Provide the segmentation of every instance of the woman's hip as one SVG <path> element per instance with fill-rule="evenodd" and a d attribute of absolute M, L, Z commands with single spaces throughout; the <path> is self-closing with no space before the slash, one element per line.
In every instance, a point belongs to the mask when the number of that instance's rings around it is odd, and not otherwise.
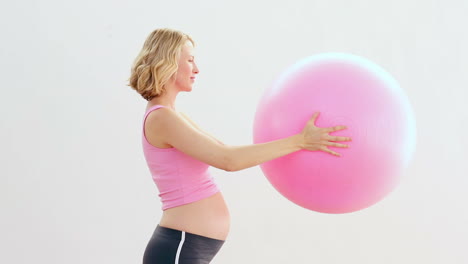
<path fill-rule="evenodd" d="M 157 225 L 149 242 L 148 243 L 144 253 L 143 264 L 209 264 L 221 248 L 225 241 L 175 229 Z"/>

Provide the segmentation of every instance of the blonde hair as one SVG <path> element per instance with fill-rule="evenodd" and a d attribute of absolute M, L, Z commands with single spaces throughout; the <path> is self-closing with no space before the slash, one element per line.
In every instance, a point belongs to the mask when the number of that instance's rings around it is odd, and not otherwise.
<path fill-rule="evenodd" d="M 166 28 L 161 28 L 153 31 L 147 38 L 142 49 L 136 58 L 131 69 L 131 74 L 128 85 L 135 90 L 145 99 L 149 101 L 158 96 L 162 95 L 165 91 L 165 85 L 174 77 L 178 69 L 178 59 L 181 53 L 182 47 L 188 40 L 195 46 L 193 39 L 188 35 L 179 31 Z"/>

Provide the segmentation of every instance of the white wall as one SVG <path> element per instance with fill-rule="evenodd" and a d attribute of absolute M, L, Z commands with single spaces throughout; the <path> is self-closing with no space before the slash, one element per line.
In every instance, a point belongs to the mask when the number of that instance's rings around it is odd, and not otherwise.
<path fill-rule="evenodd" d="M 301 58 L 321 52 L 336 51 L 358 54 L 380 64 L 397 79 L 412 103 L 418 127 L 418 143 L 414 159 L 397 189 L 377 205 L 355 213 L 340 215 L 321 214 L 298 207 L 276 192 L 257 167 L 234 173 L 212 169 L 233 215 L 231 234 L 213 263 L 340 263 L 379 264 L 424 263 L 467 263 L 468 225 L 467 199 L 468 95 L 468 38 L 466 29 L 468 2 L 463 0 L 413 1 L 330 0 L 316 1 L 144 1 L 90 1 L 40 1 L 26 0 L 3 2 L 0 9 L 1 41 L 0 62 L 2 81 L 0 146 L 2 182 L 0 186 L 1 219 L 0 232 L 0 263 L 141 263 L 144 248 L 161 215 L 159 198 L 145 163 L 141 147 L 141 124 L 146 101 L 126 85 L 132 63 L 148 34 L 157 27 L 169 27 L 190 33 L 198 44 L 196 50 L 200 73 L 192 93 L 181 95 L 177 106 L 208 131 L 229 145 L 252 143 L 252 123 L 257 103 L 263 90 L 284 68 Z"/>

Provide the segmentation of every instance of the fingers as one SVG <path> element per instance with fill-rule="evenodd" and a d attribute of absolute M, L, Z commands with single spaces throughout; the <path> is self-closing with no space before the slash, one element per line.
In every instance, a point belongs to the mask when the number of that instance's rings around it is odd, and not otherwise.
<path fill-rule="evenodd" d="M 314 125 L 315 123 L 315 122 L 317 119 L 320 113 L 321 112 L 315 112 L 310 120 L 312 122 L 313 122 Z"/>
<path fill-rule="evenodd" d="M 327 140 L 332 141 L 351 141 L 351 139 L 350 137 L 332 136 L 327 134 L 326 137 Z M 334 127 L 324 128 L 323 132 L 330 133 L 336 131 L 347 129 L 347 127 L 345 126 L 336 126 Z"/>
<path fill-rule="evenodd" d="M 322 146 L 321 149 L 323 151 L 333 155 L 339 157 L 342 155 L 329 149 L 325 146 Z"/>
<path fill-rule="evenodd" d="M 345 126 L 340 125 L 342 126 L 337 126 L 333 127 L 325 128 L 325 131 L 329 133 L 330 132 L 331 132 L 347 129 L 347 127 Z"/>
<path fill-rule="evenodd" d="M 332 142 L 324 142 L 323 145 L 327 145 L 320 148 L 321 150 L 328 153 L 338 157 L 342 157 L 340 156 L 342 155 L 329 149 L 326 146 L 340 147 L 344 148 L 348 148 L 350 146 L 346 145 Z"/>
<path fill-rule="evenodd" d="M 330 136 L 326 138 L 330 141 L 351 141 L 353 140 L 349 137 L 332 136 L 331 136 Z"/>
<path fill-rule="evenodd" d="M 349 146 L 344 144 L 341 144 L 333 142 L 326 142 L 322 143 L 323 145 L 337 147 L 345 148 L 349 148 Z"/>

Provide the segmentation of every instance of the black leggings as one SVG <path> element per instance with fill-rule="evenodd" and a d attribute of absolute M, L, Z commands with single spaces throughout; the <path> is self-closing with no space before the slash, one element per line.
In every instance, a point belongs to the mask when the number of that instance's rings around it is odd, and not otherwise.
<path fill-rule="evenodd" d="M 213 259 L 224 243 L 225 241 L 186 232 L 157 225 L 157 226 L 145 250 L 143 260 L 143 264 L 208 264 Z"/>

